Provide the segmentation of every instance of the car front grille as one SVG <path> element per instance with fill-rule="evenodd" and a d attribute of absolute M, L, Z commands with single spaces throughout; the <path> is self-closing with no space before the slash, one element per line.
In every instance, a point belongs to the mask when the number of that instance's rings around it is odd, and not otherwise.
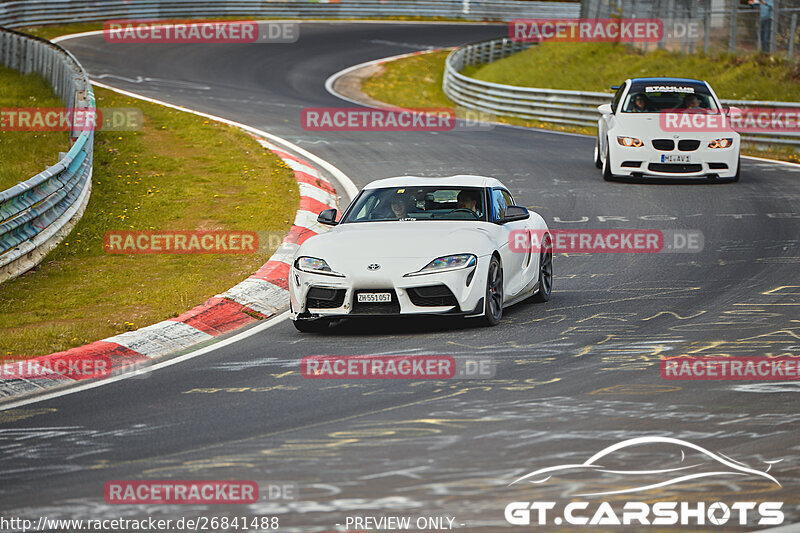
<path fill-rule="evenodd" d="M 702 165 L 698 164 L 686 164 L 664 163 L 650 163 L 648 166 L 648 170 L 656 172 L 675 173 L 694 173 L 702 171 Z"/>
<path fill-rule="evenodd" d="M 335 289 L 319 287 L 311 287 L 307 294 L 307 308 L 322 309 L 331 309 L 340 307 L 343 305 L 346 294 L 346 289 Z"/>
<path fill-rule="evenodd" d="M 411 288 L 407 290 L 409 298 L 415 306 L 424 307 L 453 306 L 457 306 L 458 302 L 447 286 L 439 284 L 431 286 Z"/>
<path fill-rule="evenodd" d="M 396 293 L 393 289 L 362 289 L 354 291 L 353 302 L 353 310 L 351 314 L 372 315 L 388 315 L 400 313 L 400 305 Z M 358 302 L 358 294 L 363 293 L 386 293 L 390 293 L 392 298 L 391 302 L 382 303 L 368 302 Z"/>
<path fill-rule="evenodd" d="M 653 147 L 658 150 L 665 151 L 670 151 L 674 149 L 674 141 L 670 139 L 656 139 L 652 141 Z"/>
<path fill-rule="evenodd" d="M 700 145 L 700 140 L 680 140 L 678 143 L 678 151 L 694 151 L 698 149 Z"/>

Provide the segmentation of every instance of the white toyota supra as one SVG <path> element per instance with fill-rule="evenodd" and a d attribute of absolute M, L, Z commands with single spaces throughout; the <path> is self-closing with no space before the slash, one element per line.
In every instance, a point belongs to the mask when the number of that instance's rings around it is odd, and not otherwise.
<path fill-rule="evenodd" d="M 602 169 L 603 176 L 607 181 L 617 177 L 648 178 L 652 177 L 726 179 L 739 181 L 740 137 L 730 126 L 730 112 L 738 112 L 737 108 L 725 109 L 707 82 L 680 78 L 638 78 L 626 80 L 617 90 L 612 103 L 598 106 L 601 116 L 598 122 L 598 133 L 594 153 L 595 166 Z"/>
<path fill-rule="evenodd" d="M 547 227 L 541 216 L 515 204 L 507 188 L 496 178 L 460 174 L 450 177 L 398 177 L 379 180 L 365 186 L 336 222 L 336 209 L 322 211 L 317 222 L 332 226 L 330 231 L 310 238 L 299 247 L 289 273 L 290 317 L 301 332 L 321 331 L 334 319 L 356 316 L 393 315 L 456 315 L 481 318 L 488 326 L 500 322 L 504 307 L 532 297 L 538 301 L 549 301 L 552 287 L 552 249 L 544 246 L 521 252 L 511 250 L 509 241 L 513 231 L 533 231 L 547 239 Z"/>

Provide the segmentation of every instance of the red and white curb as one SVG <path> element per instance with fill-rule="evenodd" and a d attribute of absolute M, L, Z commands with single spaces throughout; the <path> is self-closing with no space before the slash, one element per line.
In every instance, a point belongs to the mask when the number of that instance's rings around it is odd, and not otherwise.
<path fill-rule="evenodd" d="M 288 276 L 291 262 L 300 244 L 312 236 L 328 229 L 316 222 L 317 213 L 325 209 L 338 207 L 338 198 L 334 187 L 312 164 L 253 134 L 257 142 L 277 155 L 293 170 L 300 193 L 300 202 L 292 228 L 277 250 L 261 268 L 244 281 L 175 318 L 167 320 L 133 331 L 124 333 L 80 347 L 28 360 L 26 364 L 27 373 L 36 375 L 36 379 L 0 379 L 0 399 L 14 397 L 81 380 L 57 374 L 50 369 L 70 367 L 70 363 L 101 358 L 112 366 L 108 375 L 119 374 L 135 366 L 193 346 L 238 329 L 255 321 L 273 316 L 288 306 Z M 5 364 L 1 375 L 14 375 Z M 40 377 L 35 368 L 42 368 L 41 375 L 53 375 L 52 379 Z"/>

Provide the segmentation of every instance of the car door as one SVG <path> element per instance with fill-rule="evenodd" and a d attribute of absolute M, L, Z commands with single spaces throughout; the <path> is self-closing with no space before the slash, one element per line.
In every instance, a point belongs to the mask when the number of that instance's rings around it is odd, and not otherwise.
<path fill-rule="evenodd" d="M 623 100 L 622 99 L 628 85 L 626 82 L 619 88 L 615 94 L 611 104 L 612 112 L 611 114 L 602 114 L 598 122 L 598 141 L 601 157 L 601 158 L 605 158 L 605 154 L 607 149 L 608 133 L 613 127 L 616 113 L 617 113 Z"/>
<path fill-rule="evenodd" d="M 527 225 L 525 220 L 499 224 L 505 215 L 505 211 L 508 205 L 515 205 L 513 198 L 509 192 L 502 188 L 493 188 L 491 192 L 491 202 L 493 221 L 498 227 L 498 240 L 497 244 L 503 266 L 504 284 L 504 299 L 508 300 L 516 296 L 525 284 L 526 276 L 523 266 L 527 254 L 515 252 L 510 249 L 509 243 L 513 230 L 525 230 Z"/>

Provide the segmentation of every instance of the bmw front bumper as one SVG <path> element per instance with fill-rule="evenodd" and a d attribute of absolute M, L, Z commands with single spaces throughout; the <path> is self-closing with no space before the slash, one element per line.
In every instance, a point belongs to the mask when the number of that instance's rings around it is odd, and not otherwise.
<path fill-rule="evenodd" d="M 726 148 L 708 148 L 709 143 L 718 136 L 689 139 L 681 139 L 688 141 L 699 141 L 699 146 L 694 150 L 678 150 L 678 140 L 674 140 L 674 148 L 670 150 L 658 150 L 652 144 L 659 139 L 645 139 L 642 147 L 629 147 L 619 145 L 614 136 L 610 141 L 611 173 L 616 176 L 641 177 L 698 178 L 713 176 L 721 178 L 733 178 L 737 172 L 739 161 L 739 140 L 738 135 L 731 146 Z"/>

